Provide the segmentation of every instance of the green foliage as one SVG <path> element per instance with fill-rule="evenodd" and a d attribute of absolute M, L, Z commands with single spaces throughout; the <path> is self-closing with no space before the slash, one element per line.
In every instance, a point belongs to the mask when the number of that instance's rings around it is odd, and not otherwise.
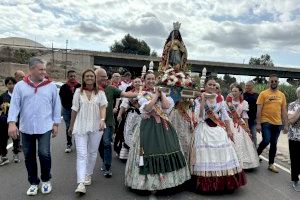
<path fill-rule="evenodd" d="M 249 61 L 249 65 L 258 65 L 272 67 L 274 66 L 273 62 L 270 56 L 271 55 L 265 54 L 263 55 L 261 55 L 260 58 L 251 57 Z M 257 77 L 253 79 L 254 82 L 260 84 L 267 84 L 267 81 L 265 77 L 259 76 L 255 76 Z"/>
<path fill-rule="evenodd" d="M 158 57 L 158 55 L 156 51 L 154 50 L 153 49 L 150 55 L 150 56 L 157 57 Z"/>
<path fill-rule="evenodd" d="M 279 90 L 285 94 L 287 100 L 287 104 L 288 103 L 295 101 L 297 99 L 296 92 L 297 86 L 290 85 L 286 85 L 282 84 L 280 85 L 279 86 Z M 259 93 L 264 90 L 268 89 L 270 87 L 266 84 L 255 84 L 254 86 L 254 90 L 258 93 Z"/>
<path fill-rule="evenodd" d="M 17 62 L 23 64 L 29 63 L 28 62 L 29 58 L 34 57 L 36 54 L 33 52 L 31 52 L 25 49 L 19 49 L 14 52 L 14 56 Z"/>
<path fill-rule="evenodd" d="M 124 36 L 124 38 L 120 41 L 115 41 L 115 42 L 110 48 L 111 52 L 118 53 L 136 54 L 139 55 L 150 55 L 151 50 L 150 49 L 150 48 L 145 41 L 136 39 L 129 34 L 128 34 Z"/>
<path fill-rule="evenodd" d="M 263 55 L 261 55 L 260 58 L 251 57 L 249 61 L 249 65 L 257 65 L 268 66 L 273 67 L 274 65 L 272 60 L 270 56 L 271 55 L 265 54 Z"/>
<path fill-rule="evenodd" d="M 237 82 L 236 81 L 236 78 L 235 77 L 231 77 L 229 74 L 225 74 L 223 78 L 224 83 L 229 86 L 233 83 Z"/>

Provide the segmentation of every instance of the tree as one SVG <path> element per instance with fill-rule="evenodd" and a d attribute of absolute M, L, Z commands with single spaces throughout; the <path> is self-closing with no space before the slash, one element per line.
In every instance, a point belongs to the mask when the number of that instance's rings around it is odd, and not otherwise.
<path fill-rule="evenodd" d="M 154 57 L 158 57 L 157 52 L 154 50 L 153 49 L 150 55 L 150 56 Z"/>
<path fill-rule="evenodd" d="M 259 65 L 263 66 L 274 67 L 273 61 L 272 60 L 270 56 L 271 55 L 265 54 L 263 55 L 261 55 L 260 58 L 251 57 L 249 61 L 249 65 Z M 255 81 L 257 83 L 262 83 L 266 84 L 267 82 L 266 78 L 261 76 L 255 76 L 257 77 L 252 80 Z"/>
<path fill-rule="evenodd" d="M 19 49 L 14 52 L 14 56 L 17 62 L 23 64 L 29 63 L 28 62 L 29 58 L 33 57 L 37 54 L 29 50 L 23 49 Z"/>
<path fill-rule="evenodd" d="M 134 54 L 141 55 L 150 55 L 151 50 L 147 43 L 146 42 L 142 40 L 138 40 L 138 39 L 133 37 L 129 34 L 128 34 L 124 36 L 124 38 L 120 41 L 115 41 L 113 45 L 110 48 L 111 52 L 120 53 Z"/>
<path fill-rule="evenodd" d="M 223 78 L 224 83 L 228 86 L 232 85 L 231 84 L 236 82 L 236 78 L 235 77 L 231 77 L 229 74 L 225 74 Z"/>

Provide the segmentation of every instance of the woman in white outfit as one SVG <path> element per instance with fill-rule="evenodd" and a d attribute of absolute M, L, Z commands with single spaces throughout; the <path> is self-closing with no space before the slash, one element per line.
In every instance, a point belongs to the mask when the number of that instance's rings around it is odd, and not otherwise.
<path fill-rule="evenodd" d="M 98 91 L 96 84 L 95 73 L 89 69 L 83 72 L 82 79 L 82 87 L 77 89 L 74 94 L 73 101 L 71 119 L 71 124 L 69 130 L 69 134 L 73 133 L 75 140 L 76 147 L 77 151 L 77 180 L 78 186 L 74 193 L 82 194 L 86 194 L 86 190 L 85 186 L 91 184 L 91 177 L 96 161 L 99 144 L 105 127 L 105 123 L 107 100 L 104 91 Z"/>
<path fill-rule="evenodd" d="M 253 142 L 251 141 L 250 131 L 248 127 L 248 116 L 247 111 L 249 110 L 249 106 L 247 101 L 243 100 L 242 96 L 244 91 L 240 85 L 234 85 L 231 91 L 232 97 L 227 97 L 226 102 L 226 106 L 228 113 L 230 117 L 230 121 L 229 119 L 231 129 L 233 132 L 234 143 L 236 151 L 240 160 L 242 164 L 242 169 L 250 169 L 255 168 L 259 166 L 259 160 L 257 152 Z"/>
<path fill-rule="evenodd" d="M 192 179 L 191 185 L 196 191 L 203 192 L 217 192 L 232 191 L 246 184 L 246 178 L 240 164 L 232 142 L 233 138 L 232 132 L 230 128 L 228 115 L 226 111 L 225 104 L 222 97 L 215 93 L 216 81 L 213 79 L 208 79 L 205 84 L 205 92 L 201 95 L 199 115 L 200 119 L 199 123 L 194 132 L 194 142 L 193 140 L 190 154 L 192 159 L 190 160 Z"/>

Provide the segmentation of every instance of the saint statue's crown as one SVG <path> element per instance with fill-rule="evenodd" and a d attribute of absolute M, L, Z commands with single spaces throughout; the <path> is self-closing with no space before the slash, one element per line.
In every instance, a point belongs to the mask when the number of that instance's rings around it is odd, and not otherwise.
<path fill-rule="evenodd" d="M 180 24 L 177 20 L 177 22 L 173 22 L 173 29 L 179 31 L 181 24 L 181 22 Z"/>

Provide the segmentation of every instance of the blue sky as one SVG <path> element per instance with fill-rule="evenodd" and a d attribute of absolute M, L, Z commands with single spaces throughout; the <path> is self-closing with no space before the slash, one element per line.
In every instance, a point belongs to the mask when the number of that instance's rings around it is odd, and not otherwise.
<path fill-rule="evenodd" d="M 129 33 L 133 36 L 146 41 L 152 49 L 161 54 L 163 45 L 169 33 L 172 29 L 172 22 L 181 21 L 181 33 L 188 50 L 188 59 L 246 63 L 253 57 L 257 57 L 266 53 L 270 54 L 276 66 L 300 67 L 300 7 L 299 0 L 175 0 L 171 1 L 165 0 L 154 0 L 150 1 L 142 0 L 87 0 L 83 1 L 65 0 L 1 0 L 0 5 L 0 38 L 7 37 L 25 37 L 39 42 L 50 47 L 53 41 L 55 47 L 65 48 L 65 42 L 68 38 L 68 48 L 85 49 L 104 51 L 108 51 L 115 40 L 120 40 L 125 34 Z"/>

